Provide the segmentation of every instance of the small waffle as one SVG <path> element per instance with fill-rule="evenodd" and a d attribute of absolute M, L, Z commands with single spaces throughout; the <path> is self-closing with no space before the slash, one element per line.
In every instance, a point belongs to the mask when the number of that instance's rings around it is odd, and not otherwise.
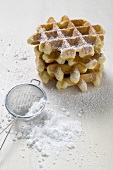
<path fill-rule="evenodd" d="M 43 66 L 43 70 L 38 68 L 37 68 L 39 72 L 41 78 L 44 83 L 48 83 L 50 79 L 56 79 L 58 81 L 56 85 L 57 88 L 59 89 L 63 88 L 63 89 L 68 87 L 69 86 L 75 85 L 80 86 L 79 88 L 83 91 L 87 90 L 87 83 L 91 82 L 96 86 L 98 86 L 100 84 L 100 80 L 104 66 L 103 68 L 103 59 L 101 64 L 99 59 L 99 64 L 97 60 L 97 63 L 95 67 L 96 68 L 91 69 L 87 69 L 84 65 L 78 64 L 77 64 L 73 66 L 69 66 L 68 64 L 64 64 L 62 65 L 57 63 L 51 64 L 50 64 L 44 68 Z M 43 59 L 42 61 L 44 62 Z M 67 78 L 64 77 L 66 76 Z M 82 82 L 82 87 L 81 85 Z M 41 67 L 42 69 L 42 66 Z"/>
<path fill-rule="evenodd" d="M 78 86 L 81 91 L 85 92 L 87 89 L 87 83 L 91 83 L 91 81 L 94 85 L 95 86 L 99 86 L 100 84 L 100 80 L 102 75 L 101 71 L 99 71 L 97 72 L 89 73 L 80 75 L 80 78 L 78 82 L 76 83 L 73 82 L 69 79 L 71 78 L 65 78 L 61 81 L 58 81 L 56 85 L 57 88 L 60 89 L 64 89 L 70 86 L 74 86 L 74 85 Z"/>
<path fill-rule="evenodd" d="M 77 69 L 81 72 L 79 73 L 84 73 L 89 69 L 96 69 L 94 68 L 99 67 L 100 63 L 101 65 L 105 62 L 105 58 L 103 54 L 102 53 L 96 54 L 92 57 L 84 57 L 83 59 L 78 56 L 76 56 L 76 58 L 72 60 L 69 60 L 67 64 L 63 63 L 65 64 L 60 64 L 57 62 L 56 62 L 55 58 L 49 57 L 52 58 L 52 59 L 53 62 L 51 63 L 48 62 L 49 58 L 45 61 L 43 57 L 44 54 L 42 52 L 40 56 L 37 55 L 36 58 L 37 70 L 40 72 L 44 71 L 45 69 L 48 70 L 48 73 L 53 74 L 52 72 L 55 70 L 57 70 L 57 68 L 61 68 L 61 70 L 65 73 L 63 74 L 68 74 L 73 71 L 69 71 L 72 70 L 75 68 L 79 68 Z"/>
<path fill-rule="evenodd" d="M 104 31 L 100 25 L 91 25 L 88 21 L 81 19 L 70 20 L 67 16 L 63 16 L 60 22 L 56 22 L 52 17 L 49 18 L 46 24 L 40 25 L 37 30 L 37 33 L 30 37 L 29 36 L 28 43 L 30 44 L 37 45 L 35 44 L 39 45 L 39 50 L 44 53 L 49 55 L 52 51 L 59 51 L 62 59 L 63 59 L 67 60 L 71 58 L 75 58 L 77 52 L 78 52 L 80 57 L 82 58 L 89 55 L 92 56 L 94 55 L 94 52 L 100 52 L 103 45 L 104 39 Z"/>

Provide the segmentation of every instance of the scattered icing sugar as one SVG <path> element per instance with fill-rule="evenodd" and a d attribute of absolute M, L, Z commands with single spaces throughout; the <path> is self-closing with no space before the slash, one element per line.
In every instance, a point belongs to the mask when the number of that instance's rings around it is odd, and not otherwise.
<path fill-rule="evenodd" d="M 97 61 L 98 60 L 94 59 L 90 61 L 86 64 L 86 65 L 88 69 L 92 69 L 96 67 Z"/>
<path fill-rule="evenodd" d="M 73 28 L 74 26 L 74 32 L 72 33 L 74 33 L 80 37 L 80 41 L 81 40 L 83 45 L 86 44 L 87 44 L 87 43 L 82 36 L 83 36 L 77 29 L 73 23 L 72 22 L 70 23 Z"/>
<path fill-rule="evenodd" d="M 57 38 L 53 36 L 50 36 L 49 38 L 49 42 L 51 40 L 55 40 Z"/>
<path fill-rule="evenodd" d="M 86 83 L 82 78 L 79 84 L 79 88 L 83 91 L 86 91 L 87 89 L 87 84 Z"/>
<path fill-rule="evenodd" d="M 70 46 L 70 45 L 66 39 L 62 32 L 56 24 L 54 24 L 54 27 L 57 32 L 59 38 L 64 38 L 62 39 L 63 41 L 63 46 L 67 48 L 71 47 Z"/>
<path fill-rule="evenodd" d="M 28 146 L 33 148 L 41 152 L 41 155 L 46 157 L 50 155 L 48 154 L 51 152 L 59 152 L 67 148 L 68 149 L 73 149 L 75 146 L 76 140 L 75 140 L 83 131 L 82 127 L 80 122 L 76 120 L 72 120 L 72 119 L 66 116 L 55 112 L 56 111 L 50 110 L 45 110 L 47 109 L 43 110 L 41 114 L 30 122 L 27 127 L 22 129 L 20 133 L 19 131 L 19 136 L 17 133 L 17 136 L 27 140 L 26 142 Z"/>
<path fill-rule="evenodd" d="M 76 70 L 75 68 L 74 72 L 70 75 L 71 80 L 73 80 L 76 84 L 77 80 L 78 82 L 80 78 L 80 73 L 77 68 Z"/>
<path fill-rule="evenodd" d="M 45 40 L 46 42 L 47 38 L 46 34 L 43 28 L 40 28 L 40 29 L 41 36 L 44 42 Z"/>

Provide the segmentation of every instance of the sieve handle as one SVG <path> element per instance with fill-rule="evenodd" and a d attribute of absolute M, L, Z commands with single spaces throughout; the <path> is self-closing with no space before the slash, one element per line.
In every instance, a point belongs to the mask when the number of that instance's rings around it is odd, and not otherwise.
<path fill-rule="evenodd" d="M 14 122 L 17 118 L 13 119 L 15 120 L 11 120 L 13 121 L 7 125 L 6 128 L 4 128 L 0 134 L 2 134 L 11 124 L 11 126 L 8 132 L 3 141 L 1 147 L 0 145 L 0 150 L 1 150 L 10 132 L 13 126 Z"/>
<path fill-rule="evenodd" d="M 29 82 L 32 83 L 34 81 L 38 82 L 38 87 L 40 84 L 40 80 L 34 79 L 33 79 Z"/>
<path fill-rule="evenodd" d="M 0 133 L 1 134 L 13 123 L 15 119 L 11 121 Z"/>
<path fill-rule="evenodd" d="M 12 124 L 4 140 L 0 148 L 0 150 L 1 150 L 9 134 L 12 128 L 13 124 Z"/>

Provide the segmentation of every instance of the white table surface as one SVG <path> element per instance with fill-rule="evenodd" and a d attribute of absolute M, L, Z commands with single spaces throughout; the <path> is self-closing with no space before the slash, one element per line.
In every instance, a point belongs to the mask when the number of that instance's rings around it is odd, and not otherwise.
<path fill-rule="evenodd" d="M 24 0 L 0 0 L 0 114 L 3 127 L 7 124 L 7 112 L 4 105 L 4 101 L 5 95 L 12 86 L 24 82 L 28 82 L 33 78 L 38 78 L 34 60 L 35 60 L 33 49 L 33 47 L 27 44 L 26 40 L 31 34 L 35 32 L 36 27 L 40 24 L 45 23 L 48 18 L 52 15 L 58 22 L 63 14 L 67 15 L 71 18 L 84 18 L 94 24 L 100 23 L 106 31 L 105 40 L 105 44 L 103 51 L 107 59 L 105 65 L 105 71 L 99 88 L 94 88 L 89 85 L 87 93 L 82 93 L 76 88 L 69 88 L 61 92 L 55 89 L 52 82 L 46 86 L 41 85 L 47 93 L 50 104 L 50 108 L 53 108 L 60 112 L 61 107 L 64 107 L 70 111 L 72 119 L 76 119 L 81 122 L 84 130 L 84 133 L 76 143 L 76 147 L 72 151 L 72 155 L 70 155 L 65 151 L 61 153 L 55 162 L 57 164 L 53 164 L 56 157 L 55 154 L 50 155 L 43 163 L 43 169 L 48 170 L 63 170 L 61 169 L 70 170 L 113 170 L 113 35 L 113 22 L 112 24 L 113 16 L 113 0 L 94 0 L 96 1 L 88 0 L 77 1 L 75 0 Z M 0 170 L 39 170 L 39 162 L 41 158 L 39 153 L 27 147 L 25 143 L 21 140 L 12 141 L 13 135 L 10 134 L 5 144 L 0 152 Z M 78 114 L 81 108 L 85 113 L 79 118 Z M 0 143 L 2 143 L 4 135 L 0 135 Z M 20 59 L 24 56 L 28 55 L 27 60 Z M 67 157 L 70 161 L 65 161 Z M 59 105 L 56 105 L 60 99 Z M 18 56 L 13 56 L 18 53 Z M 51 91 L 51 86 L 54 89 Z M 26 50 L 28 54 L 25 54 Z"/>

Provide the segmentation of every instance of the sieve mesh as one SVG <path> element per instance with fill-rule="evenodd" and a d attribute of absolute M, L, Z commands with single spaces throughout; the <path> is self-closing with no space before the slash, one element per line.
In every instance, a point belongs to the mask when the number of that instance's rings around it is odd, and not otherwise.
<path fill-rule="evenodd" d="M 17 117 L 26 117 L 25 115 L 28 111 L 31 106 L 32 106 L 34 102 L 39 102 L 41 98 L 44 98 L 46 100 L 47 98 L 45 93 L 40 87 L 33 84 L 22 84 L 18 85 L 12 88 L 9 92 L 6 97 L 6 102 L 5 102 L 7 110 L 14 116 Z"/>

